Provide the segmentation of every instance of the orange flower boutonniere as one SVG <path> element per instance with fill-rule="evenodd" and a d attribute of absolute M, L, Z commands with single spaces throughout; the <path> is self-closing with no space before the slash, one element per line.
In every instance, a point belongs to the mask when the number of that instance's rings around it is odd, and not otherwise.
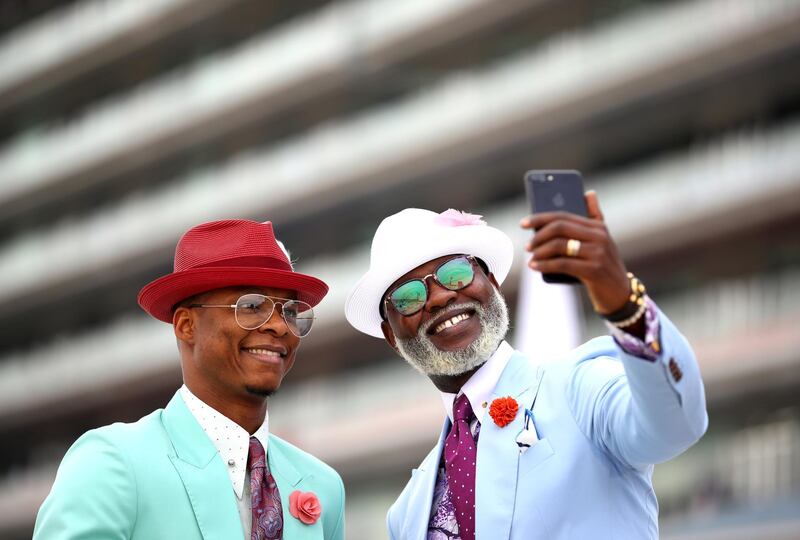
<path fill-rule="evenodd" d="M 516 416 L 519 409 L 519 406 L 516 400 L 509 396 L 495 399 L 492 402 L 489 409 L 489 413 L 495 424 L 500 427 L 504 427 L 511 423 Z"/>

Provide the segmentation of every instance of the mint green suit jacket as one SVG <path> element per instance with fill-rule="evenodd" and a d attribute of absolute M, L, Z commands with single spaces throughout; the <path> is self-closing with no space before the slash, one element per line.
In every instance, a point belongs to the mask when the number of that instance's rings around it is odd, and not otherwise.
<path fill-rule="evenodd" d="M 132 424 L 117 423 L 87 432 L 69 449 L 60 465 L 54 485 L 38 513 L 34 534 L 35 540 L 120 539 L 243 540 L 244 534 L 233 490 L 226 467 L 213 444 L 186 406 L 181 397 L 176 393 L 165 409 L 159 409 Z M 278 486 L 283 507 L 284 525 L 283 538 L 287 540 L 313 539 L 340 540 L 344 539 L 344 488 L 340 476 L 325 463 L 271 434 L 268 446 L 268 463 Z M 314 524 L 306 525 L 289 514 L 289 495 L 296 490 L 315 493 L 321 502 L 322 514 Z"/>

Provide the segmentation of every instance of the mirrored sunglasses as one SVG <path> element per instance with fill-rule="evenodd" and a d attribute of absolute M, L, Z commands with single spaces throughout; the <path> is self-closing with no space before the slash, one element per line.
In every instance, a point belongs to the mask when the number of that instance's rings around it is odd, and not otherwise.
<path fill-rule="evenodd" d="M 297 337 L 305 337 L 310 332 L 314 319 L 313 307 L 303 301 L 273 297 L 253 293 L 243 295 L 233 304 L 190 304 L 189 307 L 198 308 L 233 308 L 236 322 L 244 330 L 254 330 L 260 327 L 271 318 L 276 306 L 280 305 L 280 313 L 289 330 Z"/>
<path fill-rule="evenodd" d="M 461 255 L 446 261 L 436 268 L 434 272 L 423 277 L 410 280 L 399 285 L 390 292 L 384 301 L 390 303 L 397 312 L 405 316 L 410 316 L 420 311 L 424 306 L 428 297 L 427 278 L 432 277 L 441 286 L 453 292 L 464 288 L 471 284 L 474 278 L 474 259 L 469 256 Z"/>

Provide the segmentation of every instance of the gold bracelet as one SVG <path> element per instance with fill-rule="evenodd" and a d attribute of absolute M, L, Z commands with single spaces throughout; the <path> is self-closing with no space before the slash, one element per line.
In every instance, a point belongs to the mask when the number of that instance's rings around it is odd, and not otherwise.
<path fill-rule="evenodd" d="M 641 319 L 646 310 L 646 302 L 645 300 L 646 296 L 642 296 L 637 299 L 639 306 L 635 313 L 631 316 L 621 321 L 614 322 L 608 321 L 617 328 L 623 329 L 633 325 Z"/>
<path fill-rule="evenodd" d="M 631 272 L 627 272 L 627 277 L 629 278 L 631 286 L 631 294 L 629 300 L 638 304 L 641 305 L 641 299 L 646 295 L 646 289 L 643 283 Z"/>
<path fill-rule="evenodd" d="M 610 313 L 601 315 L 604 319 L 613 324 L 628 322 L 632 317 L 642 316 L 640 312 L 644 303 L 643 299 L 646 294 L 646 289 L 643 283 L 632 273 L 628 271 L 627 276 L 630 283 L 630 294 L 628 299 L 625 304 L 617 311 Z"/>

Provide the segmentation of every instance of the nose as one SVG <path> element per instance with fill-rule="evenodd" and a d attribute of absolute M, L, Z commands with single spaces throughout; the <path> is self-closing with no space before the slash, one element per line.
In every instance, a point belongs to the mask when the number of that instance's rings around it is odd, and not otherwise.
<path fill-rule="evenodd" d="M 439 309 L 454 301 L 457 297 L 457 292 L 448 289 L 440 285 L 430 277 L 425 279 L 428 287 L 428 298 L 425 305 L 425 309 L 429 312 L 431 312 Z"/>
<path fill-rule="evenodd" d="M 257 331 L 264 333 L 270 333 L 278 337 L 285 335 L 289 331 L 288 326 L 283 318 L 282 314 L 278 311 L 282 310 L 282 306 L 276 304 L 268 320 L 264 322 L 261 326 L 257 328 Z"/>

